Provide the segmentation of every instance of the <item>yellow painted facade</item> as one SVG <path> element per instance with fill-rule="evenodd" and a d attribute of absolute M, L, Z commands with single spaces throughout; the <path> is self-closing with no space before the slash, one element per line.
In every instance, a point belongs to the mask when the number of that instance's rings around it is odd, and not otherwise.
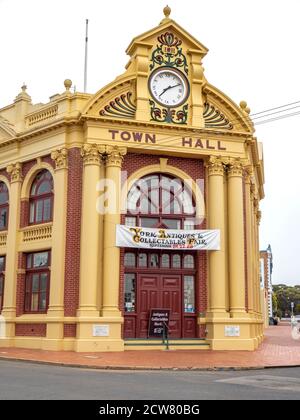
<path fill-rule="evenodd" d="M 120 249 L 115 246 L 115 226 L 121 222 L 120 211 L 101 215 L 96 210 L 96 203 L 99 196 L 96 185 L 103 178 L 112 180 L 118 188 L 116 200 L 120 210 L 132 181 L 148 174 L 160 172 L 188 178 L 183 171 L 168 164 L 168 157 L 205 160 L 207 193 L 205 197 L 193 185 L 193 193 L 196 198 L 198 214 L 206 216 L 209 229 L 221 229 L 221 251 L 208 251 L 208 297 L 206 314 L 198 318 L 199 325 L 206 325 L 206 343 L 212 350 L 255 350 L 263 339 L 263 322 L 260 291 L 259 268 L 259 201 L 264 198 L 264 172 L 262 156 L 246 102 L 238 105 L 206 80 L 201 62 L 208 51 L 202 44 L 170 18 L 170 12 L 165 8 L 165 17 L 159 26 L 135 38 L 127 49 L 130 59 L 123 74 L 95 94 L 71 93 L 71 81 L 65 80 L 65 92 L 50 98 L 50 103 L 33 105 L 24 85 L 14 102 L 0 110 L 0 180 L 7 185 L 9 192 L 9 222 L 7 231 L 0 231 L 0 256 L 6 256 L 4 299 L 2 314 L 6 321 L 6 338 L 0 340 L 0 346 L 34 348 L 49 350 L 100 351 L 124 351 L 124 340 L 122 334 L 123 317 L 119 305 L 120 283 Z M 190 92 L 186 102 L 186 121 L 179 120 L 160 122 L 153 117 L 148 81 L 159 36 L 169 34 L 181 41 L 182 54 L 186 59 Z M 80 265 L 79 304 L 76 316 L 64 316 L 64 294 L 69 152 L 74 149 L 80 150 L 83 166 Z M 51 275 L 48 314 L 25 314 L 17 316 L 16 310 L 18 267 L 18 254 L 51 249 Z M 21 202 L 28 201 L 32 181 L 42 168 L 49 170 L 54 180 L 54 205 L 53 223 L 20 227 Z M 161 163 L 140 168 L 128 179 L 127 190 L 122 191 L 120 174 L 125 157 L 132 153 L 159 156 Z M 16 325 L 46 324 L 46 333 L 44 337 L 16 335 Z M 94 337 L 94 325 L 109 327 L 106 337 Z M 76 337 L 66 337 L 64 333 L 65 326 L 76 324 Z M 130 99 L 131 104 L 120 108 L 117 100 L 123 96 Z M 238 327 L 237 337 L 228 336 L 229 327 Z M 33 161 L 30 169 L 24 177 L 24 164 Z M 46 160 L 44 156 L 51 156 L 53 166 Z M 183 106 L 174 109 L 176 116 Z"/>

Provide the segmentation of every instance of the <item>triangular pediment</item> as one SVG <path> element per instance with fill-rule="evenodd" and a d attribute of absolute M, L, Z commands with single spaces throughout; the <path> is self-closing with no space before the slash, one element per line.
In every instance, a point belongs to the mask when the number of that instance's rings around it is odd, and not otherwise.
<path fill-rule="evenodd" d="M 137 46 L 143 44 L 148 45 L 149 47 L 157 45 L 157 39 L 160 35 L 171 32 L 172 33 L 185 44 L 186 49 L 196 51 L 203 57 L 208 53 L 208 49 L 200 42 L 190 34 L 176 22 L 172 20 L 168 20 L 167 22 L 156 27 L 134 38 L 130 44 L 126 51 L 128 55 L 132 56 Z"/>

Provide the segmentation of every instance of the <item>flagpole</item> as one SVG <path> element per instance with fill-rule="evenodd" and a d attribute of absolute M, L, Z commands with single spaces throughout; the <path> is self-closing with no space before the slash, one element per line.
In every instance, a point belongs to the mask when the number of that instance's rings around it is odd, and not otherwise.
<path fill-rule="evenodd" d="M 85 56 L 84 73 L 84 93 L 88 92 L 87 91 L 87 77 L 88 59 L 88 27 L 89 21 L 90 20 L 86 19 L 86 29 L 85 46 Z"/>

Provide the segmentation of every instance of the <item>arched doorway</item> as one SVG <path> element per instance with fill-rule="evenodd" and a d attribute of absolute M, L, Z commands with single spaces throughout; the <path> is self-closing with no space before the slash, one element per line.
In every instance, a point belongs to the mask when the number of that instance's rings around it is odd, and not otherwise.
<path fill-rule="evenodd" d="M 195 338 L 197 326 L 196 277 L 197 273 L 196 254 L 190 251 L 142 250 L 125 249 L 123 261 L 124 271 L 124 316 L 125 320 L 124 333 L 124 338 L 147 338 L 150 309 L 170 309 L 170 329 L 169 333 L 171 338 Z M 195 205 L 192 193 L 182 180 L 163 174 L 153 174 L 140 179 L 133 185 L 128 194 L 127 205 L 127 214 L 125 218 L 125 224 L 129 226 L 153 228 L 180 229 L 190 230 L 195 228 L 195 218 L 196 214 Z"/>

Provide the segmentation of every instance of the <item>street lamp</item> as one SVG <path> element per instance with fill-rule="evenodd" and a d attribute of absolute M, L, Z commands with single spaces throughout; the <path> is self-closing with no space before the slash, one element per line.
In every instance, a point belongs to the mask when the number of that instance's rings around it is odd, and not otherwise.
<path fill-rule="evenodd" d="M 292 318 L 294 315 L 294 302 L 291 302 Z"/>

